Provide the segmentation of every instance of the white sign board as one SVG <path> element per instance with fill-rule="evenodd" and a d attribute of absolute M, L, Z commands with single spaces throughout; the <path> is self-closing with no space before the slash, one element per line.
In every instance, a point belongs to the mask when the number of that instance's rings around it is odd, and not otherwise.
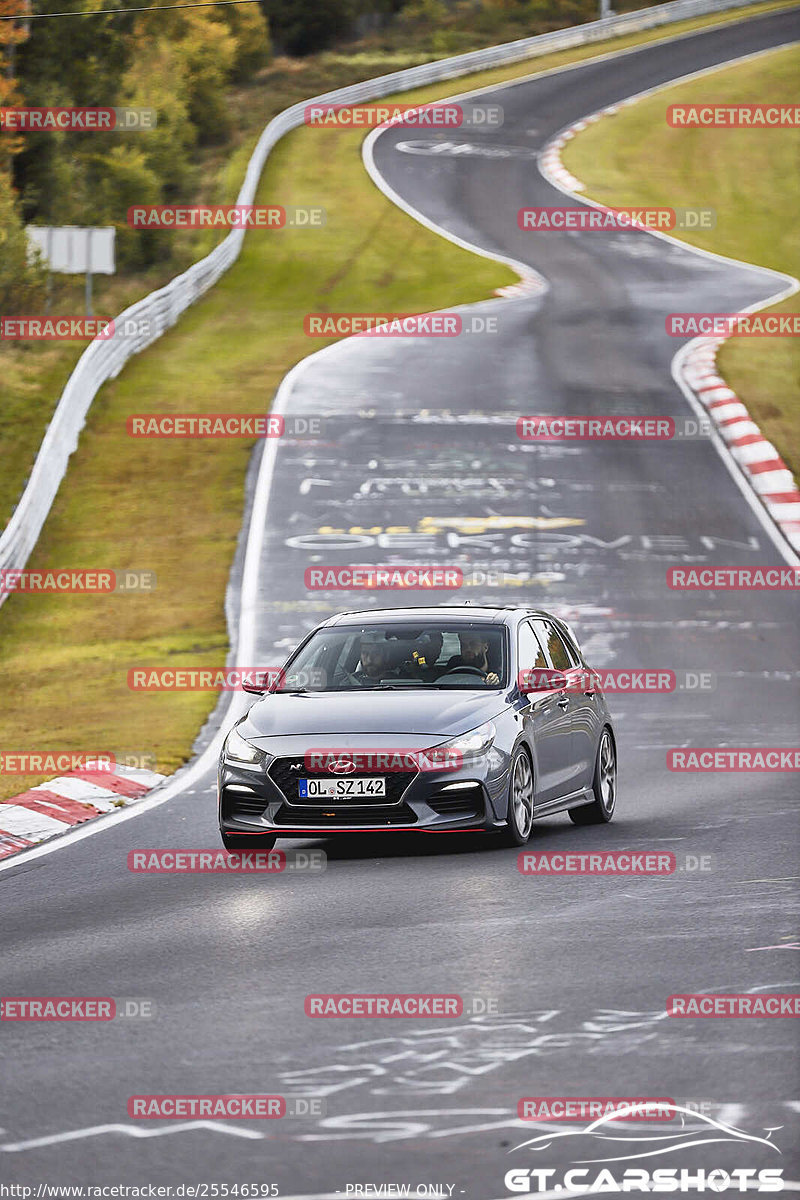
<path fill-rule="evenodd" d="M 27 226 L 26 231 L 29 243 L 40 250 L 45 261 L 51 271 L 60 273 L 77 274 L 87 273 L 115 275 L 115 227 L 77 227 L 73 226 L 57 227 Z"/>

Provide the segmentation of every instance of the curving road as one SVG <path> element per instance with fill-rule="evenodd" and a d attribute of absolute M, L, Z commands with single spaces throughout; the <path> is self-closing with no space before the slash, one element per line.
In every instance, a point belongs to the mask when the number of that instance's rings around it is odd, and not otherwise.
<path fill-rule="evenodd" d="M 2 1024 L 1 1182 L 94 1184 L 275 1183 L 284 1196 L 345 1195 L 348 1184 L 430 1184 L 479 1200 L 508 1194 L 502 1180 L 510 1167 L 563 1167 L 591 1156 L 565 1138 L 538 1155 L 510 1148 L 549 1129 L 516 1120 L 521 1096 L 653 1096 L 706 1104 L 708 1113 L 776 1144 L 728 1139 L 647 1162 L 693 1169 L 783 1167 L 786 1180 L 798 1180 L 796 1040 L 789 1020 L 675 1021 L 664 1016 L 671 993 L 796 989 L 797 786 L 791 775 L 675 775 L 665 768 L 668 747 L 798 744 L 797 605 L 789 594 L 670 592 L 664 574 L 674 564 L 782 564 L 788 559 L 722 458 L 705 438 L 658 444 L 522 444 L 514 420 L 527 411 L 692 416 L 669 371 L 676 344 L 662 333 L 667 312 L 729 310 L 764 299 L 777 289 L 770 273 L 712 260 L 642 233 L 533 235 L 517 229 L 517 208 L 566 202 L 536 171 L 532 154 L 570 121 L 673 77 L 799 38 L 796 11 L 767 15 L 504 87 L 483 98 L 505 109 L 502 129 L 468 135 L 471 145 L 510 147 L 508 156 L 407 152 L 408 130 L 385 131 L 373 143 L 375 170 L 404 203 L 472 245 L 531 264 L 549 285 L 536 295 L 477 304 L 461 315 L 496 319 L 496 331 L 433 339 L 349 341 L 311 359 L 282 386 L 284 412 L 326 417 L 322 442 L 282 441 L 276 448 L 258 582 L 257 661 L 272 663 L 321 616 L 361 598 L 305 591 L 302 571 L 313 563 L 448 563 L 474 573 L 473 602 L 538 604 L 569 617 L 596 665 L 711 673 L 713 689 L 614 699 L 622 764 L 619 817 L 610 827 L 577 829 L 563 815 L 535 827 L 536 849 L 655 849 L 710 856 L 710 870 L 663 879 L 522 878 L 513 851 L 469 837 L 281 843 L 328 851 L 326 872 L 268 877 L 132 875 L 125 860 L 131 848 L 217 846 L 212 772 L 199 770 L 171 801 L 38 856 L 22 855 L 1 872 L 3 996 L 94 995 L 151 999 L 154 1017 L 99 1025 Z M 135 1093 L 268 1092 L 325 1099 L 326 1116 L 203 1124 L 129 1120 L 126 1099 Z M 320 992 L 455 992 L 489 1002 L 495 1012 L 455 1021 L 309 1021 L 303 996 Z M 237 562 L 229 603 L 236 605 L 241 578 Z"/>

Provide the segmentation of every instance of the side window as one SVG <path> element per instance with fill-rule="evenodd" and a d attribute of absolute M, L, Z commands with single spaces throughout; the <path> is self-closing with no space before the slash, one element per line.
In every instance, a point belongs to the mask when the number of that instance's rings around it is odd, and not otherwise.
<path fill-rule="evenodd" d="M 547 645 L 555 670 L 566 671 L 576 665 L 570 652 L 567 648 L 564 641 L 554 625 L 547 623 Z"/>
<path fill-rule="evenodd" d="M 530 623 L 524 622 L 519 626 L 518 637 L 518 667 L 520 671 L 536 668 L 546 668 L 548 664 L 541 646 Z"/>

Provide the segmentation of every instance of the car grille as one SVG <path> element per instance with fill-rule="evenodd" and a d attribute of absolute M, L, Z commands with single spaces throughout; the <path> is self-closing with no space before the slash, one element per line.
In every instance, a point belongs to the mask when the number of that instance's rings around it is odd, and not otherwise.
<path fill-rule="evenodd" d="M 222 805 L 223 816 L 234 819 L 246 819 L 260 818 L 264 813 L 269 802 L 266 798 L 254 794 L 240 793 L 225 787 L 223 790 Z"/>
<path fill-rule="evenodd" d="M 482 789 L 477 782 L 473 787 L 450 792 L 443 790 L 427 799 L 428 806 L 439 815 L 453 815 L 472 816 L 482 812 L 484 807 Z"/>
<path fill-rule="evenodd" d="M 275 826 L 301 826 L 305 828 L 311 827 L 317 829 L 341 826 L 393 826 L 413 824 L 417 819 L 416 815 L 408 805 L 377 805 L 343 808 L 339 805 L 334 808 L 281 806 L 274 818 Z"/>
<path fill-rule="evenodd" d="M 313 777 L 317 773 L 308 771 L 301 756 L 293 758 L 285 757 L 275 759 L 269 766 L 268 775 L 280 790 L 288 803 L 294 807 L 309 808 L 330 808 L 342 807 L 342 801 L 332 799 L 321 805 L 319 796 L 302 800 L 298 795 L 298 779 Z M 340 778 L 355 779 L 361 777 L 383 777 L 386 781 L 386 792 L 384 796 L 347 797 L 347 807 L 386 807 L 399 804 L 408 784 L 415 778 L 416 772 L 395 772 L 383 773 L 377 771 L 358 771 Z"/>

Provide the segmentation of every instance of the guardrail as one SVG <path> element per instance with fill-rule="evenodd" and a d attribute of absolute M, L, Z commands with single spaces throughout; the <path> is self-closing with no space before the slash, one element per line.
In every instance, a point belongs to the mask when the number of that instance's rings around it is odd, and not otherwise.
<path fill-rule="evenodd" d="M 0 539 L 0 569 L 23 568 L 35 546 L 63 478 L 95 395 L 105 382 L 117 376 L 129 358 L 157 340 L 189 306 L 206 293 L 239 256 L 245 230 L 231 231 L 213 251 L 162 287 L 130 306 L 116 320 L 117 327 L 142 330 L 133 336 L 116 334 L 107 340 L 95 339 L 82 354 L 64 389 L 44 437 L 27 485 Z M 303 124 L 305 107 L 311 103 L 347 105 L 371 100 L 456 77 L 604 39 L 751 4 L 753 0 L 674 0 L 660 5 L 408 68 L 320 95 L 284 110 L 266 126 L 252 154 L 236 204 L 254 204 L 258 183 L 270 151 L 284 134 Z M 6 596 L 0 592 L 0 605 Z"/>

